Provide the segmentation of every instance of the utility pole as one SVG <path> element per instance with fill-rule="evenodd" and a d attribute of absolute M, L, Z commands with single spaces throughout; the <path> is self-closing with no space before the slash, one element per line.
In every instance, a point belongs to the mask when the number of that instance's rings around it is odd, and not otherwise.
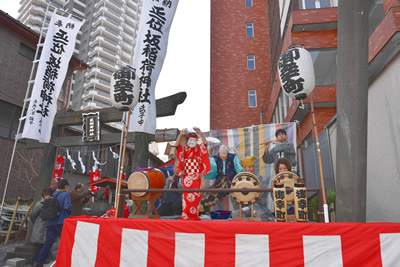
<path fill-rule="evenodd" d="M 337 221 L 348 222 L 365 222 L 366 218 L 367 146 L 368 74 L 368 33 L 369 1 L 361 0 L 339 0 L 338 15 L 338 42 L 337 57 L 338 61 L 337 72 L 337 148 L 336 193 Z"/>

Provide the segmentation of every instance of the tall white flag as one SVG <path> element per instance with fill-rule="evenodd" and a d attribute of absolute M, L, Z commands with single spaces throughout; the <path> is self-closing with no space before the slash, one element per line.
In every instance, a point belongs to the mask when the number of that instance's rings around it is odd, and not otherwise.
<path fill-rule="evenodd" d="M 139 102 L 135 107 L 131 116 L 129 129 L 134 131 L 155 134 L 156 126 L 156 114 L 155 91 L 156 84 L 165 58 L 167 49 L 169 32 L 179 0 L 155 0 L 151 1 L 145 0 L 143 5 L 139 27 L 138 34 L 132 66 L 140 78 L 140 89 Z"/>
<path fill-rule="evenodd" d="M 23 138 L 28 138 L 37 140 L 43 143 L 49 143 L 54 119 L 57 110 L 57 100 L 68 69 L 69 62 L 73 53 L 77 34 L 83 23 L 69 18 L 53 14 L 49 25 L 37 70 L 34 86 L 33 86 L 31 98 L 22 135 Z"/>

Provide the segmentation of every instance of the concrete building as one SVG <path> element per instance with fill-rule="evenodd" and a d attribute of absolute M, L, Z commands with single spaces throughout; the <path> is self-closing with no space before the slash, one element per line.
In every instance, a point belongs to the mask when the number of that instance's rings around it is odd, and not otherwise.
<path fill-rule="evenodd" d="M 270 73 L 271 58 L 270 53 L 267 10 L 267 1 L 250 1 L 223 0 L 219 1 L 211 1 L 211 31 L 210 80 L 210 129 L 227 129 L 260 124 L 260 116 L 267 89 Z"/>
<path fill-rule="evenodd" d="M 292 1 L 274 0 L 268 1 L 254 0 L 232 1 L 212 1 L 211 100 L 211 129 L 219 129 L 250 126 L 252 124 L 299 121 L 297 140 L 299 167 L 302 176 L 306 178 L 309 187 L 320 187 L 319 165 L 310 107 L 310 98 L 305 99 L 303 107 L 300 101 L 290 99 L 283 94 L 276 70 L 277 59 L 291 44 L 302 45 L 312 54 L 316 79 L 316 86 L 313 93 L 317 129 L 320 141 L 326 189 L 335 189 L 336 151 L 336 102 L 337 90 L 336 86 L 337 67 L 336 63 L 337 45 L 338 0 L 296 0 Z M 400 66 L 398 38 L 400 22 L 396 15 L 399 10 L 400 0 L 372 0 L 365 3 L 369 5 L 369 65 L 368 76 L 369 80 L 368 97 L 368 138 L 367 169 L 367 221 L 400 221 L 400 212 L 392 208 L 397 201 L 400 190 L 399 144 L 400 126 L 399 118 L 400 110 L 397 104 L 399 97 L 399 85 L 398 74 Z M 244 103 L 243 99 L 255 83 L 262 80 L 261 92 L 257 96 L 257 107 L 253 110 Z M 265 35 L 266 40 L 254 45 L 251 39 L 242 38 L 246 23 L 253 23 L 255 37 L 261 33 Z M 246 69 L 246 57 L 255 54 L 255 71 Z M 253 45 L 262 46 L 257 51 L 265 51 L 266 55 L 258 56 Z M 222 11 L 222 6 L 231 6 L 229 11 Z M 258 98 L 265 95 L 265 101 Z M 262 66 L 263 62 L 268 62 L 266 66 Z M 265 78 L 265 73 L 272 74 Z M 243 81 L 249 86 L 244 86 Z"/>
<path fill-rule="evenodd" d="M 8 172 L 15 138 L 26 92 L 30 73 L 32 68 L 32 62 L 34 58 L 39 35 L 7 14 L 0 10 L 0 122 L 0 186 L 2 195 L 5 187 Z M 34 196 L 42 158 L 43 148 L 34 148 L 28 149 L 27 143 L 23 139 L 17 146 L 8 188 L 7 199 L 15 199 L 19 196 L 23 198 L 31 198 Z M 58 110 L 62 110 L 66 101 L 68 84 L 68 78 L 74 69 L 78 68 L 82 63 L 74 55 L 69 64 L 67 75 L 58 100 Z"/>
<path fill-rule="evenodd" d="M 48 3 L 57 8 L 75 16 L 78 19 L 85 19 L 85 22 L 81 29 L 76 46 L 75 52 L 79 59 L 89 64 L 90 68 L 85 72 L 79 73 L 75 73 L 71 103 L 71 110 L 83 110 L 99 108 L 110 107 L 111 103 L 109 97 L 109 85 L 111 74 L 122 66 L 130 65 L 131 60 L 136 38 L 136 27 L 141 10 L 140 0 L 112 0 L 108 1 L 104 0 L 57 0 L 53 1 L 45 0 L 21 0 L 18 19 L 36 31 L 40 31 L 41 23 L 45 17 L 45 13 Z"/>

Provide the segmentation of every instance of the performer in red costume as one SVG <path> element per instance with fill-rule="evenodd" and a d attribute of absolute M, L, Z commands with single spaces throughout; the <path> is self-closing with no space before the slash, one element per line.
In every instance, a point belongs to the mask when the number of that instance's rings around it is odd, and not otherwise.
<path fill-rule="evenodd" d="M 183 175 L 183 189 L 199 189 L 201 185 L 201 177 L 207 174 L 210 170 L 210 164 L 208 155 L 206 138 L 199 128 L 194 127 L 192 128 L 196 131 L 188 133 L 187 137 L 188 139 L 187 146 L 180 146 L 181 137 L 187 134 L 187 129 L 183 129 L 180 133 L 176 141 L 177 155 L 179 173 L 179 177 Z M 201 198 L 201 192 L 188 192 L 182 194 L 182 214 L 181 219 L 200 220 L 198 215 Z M 197 145 L 198 135 L 202 138 L 202 143 Z"/>

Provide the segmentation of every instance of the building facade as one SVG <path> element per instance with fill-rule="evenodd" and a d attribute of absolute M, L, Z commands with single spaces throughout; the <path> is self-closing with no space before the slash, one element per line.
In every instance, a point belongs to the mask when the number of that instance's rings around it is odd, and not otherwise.
<path fill-rule="evenodd" d="M 0 10 L 0 92 L 0 182 L 1 194 L 3 194 L 6 183 L 14 145 L 24 100 L 32 67 L 32 62 L 34 58 L 39 35 L 30 29 Z M 43 152 L 43 148 L 29 148 L 27 144 L 26 140 L 21 140 L 17 145 L 9 181 L 7 192 L 6 199 L 16 199 L 17 197 L 30 198 L 34 196 L 39 175 Z M 68 82 L 64 82 L 58 101 L 58 110 L 62 110 L 66 101 Z M 76 57 L 72 57 L 67 73 L 68 78 L 73 70 L 82 64 Z"/>
<path fill-rule="evenodd" d="M 54 1 L 42 0 L 22 0 L 18 20 L 39 32 L 45 17 L 45 13 L 48 3 L 51 2 L 51 6 L 59 9 L 61 13 L 66 12 L 73 15 L 76 19 L 85 20 L 77 39 L 77 43 L 75 49 L 76 56 L 91 67 L 86 72 L 76 72 L 73 83 L 70 108 L 73 110 L 84 110 L 108 107 L 112 106 L 109 97 L 109 87 L 111 74 L 116 71 L 119 67 L 130 65 L 135 45 L 137 26 L 141 8 L 140 0 L 58 0 Z"/>
<path fill-rule="evenodd" d="M 316 85 L 312 94 L 315 109 L 316 127 L 320 141 L 326 189 L 335 189 L 336 148 L 337 48 L 338 0 L 295 0 L 291 1 L 275 0 L 268 1 L 244 0 L 236 4 L 242 7 L 241 14 L 221 15 L 211 21 L 219 26 L 212 25 L 211 78 L 211 116 L 211 129 L 218 129 L 249 126 L 253 124 L 266 123 L 278 123 L 298 121 L 297 152 L 301 176 L 306 178 L 308 186 L 320 187 L 320 173 L 309 97 L 302 102 L 288 98 L 283 92 L 276 71 L 277 58 L 292 45 L 302 46 L 309 51 L 313 59 Z M 397 104 L 399 97 L 399 55 L 400 47 L 398 43 L 400 23 L 397 15 L 400 4 L 398 0 L 372 0 L 367 2 L 369 13 L 369 41 L 368 76 L 369 80 L 368 97 L 368 127 L 367 178 L 367 221 L 400 221 L 400 212 L 391 208 L 393 203 L 397 202 L 400 190 L 399 147 L 400 124 L 398 120 L 400 109 Z M 254 113 L 239 105 L 234 109 L 234 103 L 240 103 L 238 97 L 245 89 L 236 88 L 238 80 L 244 80 L 250 84 L 254 78 L 251 73 L 243 73 L 243 68 L 237 72 L 232 66 L 241 66 L 242 60 L 236 55 L 240 49 L 233 49 L 229 39 L 235 31 L 236 43 L 242 44 L 241 36 L 240 17 L 249 22 L 244 6 L 249 6 L 256 15 L 260 9 L 268 22 L 264 24 L 262 29 L 269 37 L 266 42 L 261 44 L 263 49 L 268 48 L 269 65 L 264 67 L 271 75 L 264 83 L 265 104 L 262 109 L 263 119 L 254 122 Z M 242 112 L 247 114 L 248 120 L 223 123 L 221 118 L 225 116 L 229 119 Z M 213 8 L 218 9 L 220 5 L 234 5 L 228 1 L 212 1 Z M 221 67 L 222 56 L 229 57 L 227 65 Z M 245 56 L 251 53 L 250 44 L 245 44 L 249 50 Z M 260 65 L 256 56 L 256 71 Z"/>
<path fill-rule="evenodd" d="M 210 80 L 210 129 L 227 129 L 260 124 L 260 116 L 267 89 L 270 73 L 271 60 L 269 50 L 269 38 L 267 8 L 267 1 L 257 0 L 252 1 L 222 0 L 211 0 L 211 31 Z"/>

